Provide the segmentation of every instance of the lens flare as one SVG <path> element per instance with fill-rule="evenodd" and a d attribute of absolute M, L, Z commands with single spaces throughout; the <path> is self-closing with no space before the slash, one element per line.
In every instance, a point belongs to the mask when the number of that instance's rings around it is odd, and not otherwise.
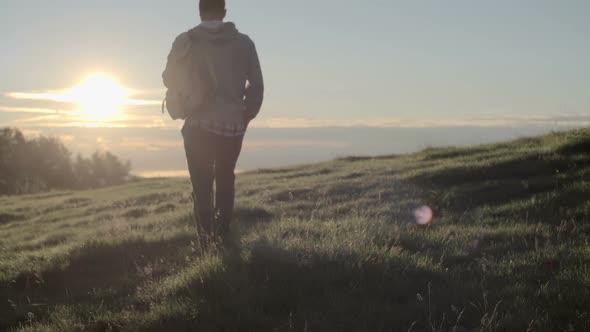
<path fill-rule="evenodd" d="M 414 216 L 416 220 L 417 223 L 421 225 L 427 225 L 432 223 L 434 215 L 433 211 L 430 207 L 425 205 L 418 208 L 414 211 Z"/>

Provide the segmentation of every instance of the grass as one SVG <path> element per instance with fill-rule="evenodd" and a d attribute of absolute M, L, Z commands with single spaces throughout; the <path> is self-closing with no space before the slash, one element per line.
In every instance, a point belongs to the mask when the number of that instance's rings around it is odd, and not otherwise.
<path fill-rule="evenodd" d="M 403 156 L 351 157 L 315 165 L 251 172 L 238 176 L 237 222 L 234 226 L 235 238 L 224 248 L 201 248 L 196 242 L 190 218 L 190 183 L 183 179 L 150 179 L 95 191 L 55 192 L 30 196 L 0 197 L 0 331 L 500 331 L 590 331 L 590 147 L 590 130 L 586 129 L 498 144 L 466 148 L 438 148 Z M 413 210 L 422 205 L 433 207 L 435 222 L 425 226 L 415 224 Z"/>

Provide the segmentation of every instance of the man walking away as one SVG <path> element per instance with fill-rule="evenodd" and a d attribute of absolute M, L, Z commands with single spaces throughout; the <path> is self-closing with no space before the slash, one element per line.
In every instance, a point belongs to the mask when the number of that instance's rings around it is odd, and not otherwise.
<path fill-rule="evenodd" d="M 195 47 L 198 57 L 204 61 L 194 61 L 192 72 L 196 75 L 207 76 L 200 82 L 206 82 L 194 88 L 208 91 L 194 91 L 198 93 L 212 96 L 195 109 L 189 110 L 182 131 L 187 161 L 193 189 L 193 218 L 200 232 L 208 237 L 218 235 L 223 239 L 228 235 L 233 216 L 235 189 L 235 168 L 242 146 L 243 139 L 249 122 L 256 117 L 262 105 L 264 88 L 260 64 L 254 43 L 248 36 L 239 32 L 233 23 L 223 21 L 226 15 L 225 0 L 200 0 L 199 8 L 202 23 L 177 37 L 168 58 L 168 65 L 163 75 L 164 83 L 169 89 L 175 78 L 169 69 L 171 61 L 181 52 L 186 52 L 186 47 Z M 215 183 L 215 196 L 212 192 Z"/>

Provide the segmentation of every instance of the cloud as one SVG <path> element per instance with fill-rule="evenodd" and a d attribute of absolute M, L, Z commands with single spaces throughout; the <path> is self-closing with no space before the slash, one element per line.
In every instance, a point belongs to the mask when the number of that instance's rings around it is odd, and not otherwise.
<path fill-rule="evenodd" d="M 31 118 L 19 119 L 15 121 L 14 122 L 14 123 L 19 124 L 19 123 L 24 124 L 32 124 L 41 122 L 41 123 L 52 120 L 60 118 L 60 115 L 43 115 L 45 116 L 40 116 Z"/>
<path fill-rule="evenodd" d="M 143 91 L 128 89 L 118 85 L 107 78 L 95 77 L 75 87 L 61 90 L 50 90 L 42 92 L 8 92 L 3 96 L 24 103 L 42 103 L 41 107 L 31 107 L 27 105 L 19 107 L 0 105 L 0 112 L 18 114 L 31 114 L 46 115 L 26 118 L 14 116 L 11 125 L 22 126 L 55 127 L 61 128 L 72 127 L 97 128 L 96 127 L 116 128 L 161 128 L 166 126 L 165 117 L 160 113 L 155 111 L 155 106 L 160 106 L 162 101 L 135 97 L 142 95 L 157 93 L 161 90 L 147 90 Z M 150 114 L 146 113 L 148 106 L 154 112 Z M 54 104 L 56 108 L 46 107 Z M 171 124 L 167 125 L 171 128 L 175 126 Z"/>
<path fill-rule="evenodd" d="M 18 107 L 0 106 L 0 112 L 11 113 L 23 113 L 46 114 L 72 114 L 72 111 L 61 110 L 57 109 L 42 108 L 24 107 Z"/>
<path fill-rule="evenodd" d="M 110 122 L 101 122 L 83 121 L 85 120 L 63 122 L 61 121 L 57 122 L 47 121 L 43 121 L 49 119 L 34 118 L 28 119 L 16 120 L 12 122 L 12 125 L 32 126 L 38 128 L 101 128 L 124 129 L 141 129 L 172 128 L 176 128 L 165 124 L 162 120 L 153 120 L 150 122 L 142 123 Z"/>
<path fill-rule="evenodd" d="M 180 149 L 184 147 L 182 140 L 150 140 L 143 137 L 126 137 L 121 139 L 119 143 L 119 148 L 125 148 L 139 150 L 150 151 L 154 152 L 173 148 Z"/>
<path fill-rule="evenodd" d="M 284 129 L 369 127 L 367 128 L 434 128 L 457 127 L 514 127 L 527 126 L 550 127 L 581 127 L 590 126 L 590 115 L 559 115 L 557 116 L 488 117 L 459 119 L 454 118 L 440 119 L 406 119 L 392 118 L 370 119 L 345 119 L 341 120 L 327 119 L 297 118 L 265 118 L 257 119 L 250 124 L 253 128 Z M 80 111 L 56 110 L 41 108 L 13 107 L 0 106 L 0 112 L 32 114 L 43 114 L 43 116 L 16 119 L 11 124 L 18 126 L 24 125 L 29 126 L 65 128 L 75 127 L 90 128 L 158 128 L 177 129 L 182 125 L 182 121 L 171 121 L 168 116 L 152 110 L 133 108 L 121 111 L 111 119 L 103 121 L 94 121 Z"/>
<path fill-rule="evenodd" d="M 61 91 L 50 91 L 41 93 L 27 92 L 10 92 L 5 94 L 6 97 L 19 100 L 29 100 L 46 101 L 76 104 L 80 102 L 79 97 L 67 90 Z M 130 98 L 126 98 L 121 101 L 122 106 L 140 106 L 161 105 L 162 101 L 158 100 L 138 99 Z"/>
<path fill-rule="evenodd" d="M 261 128 L 273 128 L 277 129 L 300 128 L 315 128 L 330 127 L 343 128 L 347 127 L 404 128 L 431 128 L 454 127 L 501 127 L 524 126 L 544 126 L 567 127 L 590 126 L 590 115 L 579 115 L 559 116 L 538 116 L 506 117 L 490 117 L 459 119 L 448 118 L 446 119 L 399 119 L 393 118 L 371 119 L 345 119 L 341 120 L 323 119 L 295 118 L 274 118 L 259 120 L 252 123 L 254 127 Z"/>
<path fill-rule="evenodd" d="M 305 147 L 315 147 L 338 148 L 345 148 L 350 146 L 349 142 L 338 141 L 328 141 L 306 140 L 246 140 L 244 143 L 244 147 L 257 149 L 262 148 L 276 148 Z"/>
<path fill-rule="evenodd" d="M 119 150 L 123 149 L 126 150 L 154 152 L 173 149 L 178 149 L 182 150 L 184 146 L 182 139 L 165 139 L 149 138 L 149 133 L 146 133 L 146 136 L 126 137 L 119 137 L 115 139 L 108 139 L 104 137 L 99 137 L 98 143 L 116 145 Z M 335 141 L 311 140 L 251 140 L 249 139 L 244 141 L 244 147 L 253 149 L 276 148 L 311 147 L 334 148 L 346 148 L 350 146 L 349 142 Z"/>
<path fill-rule="evenodd" d="M 27 137 L 35 137 L 39 136 L 43 134 L 43 132 L 39 130 L 33 130 L 25 129 L 20 131 Z"/>
<path fill-rule="evenodd" d="M 38 108 L 30 109 L 24 108 L 24 109 L 8 107 L 0 107 L 0 111 L 4 110 L 17 113 L 21 111 L 26 114 L 38 114 L 39 116 L 26 117 L 15 119 L 9 124 L 15 126 L 27 126 L 44 127 L 67 128 L 73 127 L 92 128 L 104 127 L 107 128 L 162 128 L 167 127 L 172 128 L 176 128 L 176 123 L 166 123 L 166 118 L 160 113 L 155 112 L 151 115 L 143 113 L 131 111 L 121 111 L 109 119 L 102 121 L 93 120 L 82 112 L 78 111 L 53 110 Z"/>
<path fill-rule="evenodd" d="M 12 99 L 25 100 L 42 100 L 46 101 L 67 102 L 74 102 L 70 97 L 65 95 L 64 93 L 56 92 L 35 93 L 31 92 L 10 92 L 5 94 L 5 96 Z"/>
<path fill-rule="evenodd" d="M 163 96 L 165 96 L 167 90 L 164 88 L 153 88 L 149 89 L 135 89 L 133 90 L 133 94 L 137 96 L 148 96 L 153 97 L 157 99 L 159 98 L 163 99 Z"/>
<path fill-rule="evenodd" d="M 131 97 L 145 97 L 162 95 L 164 91 L 160 89 L 135 90 L 119 87 L 124 96 L 120 101 L 120 108 L 113 115 L 99 121 L 92 117 L 97 115 L 79 110 L 80 98 L 86 96 L 74 88 L 41 92 L 9 92 L 4 96 L 16 100 L 61 103 L 62 109 L 55 109 L 39 107 L 28 107 L 0 106 L 0 112 L 45 115 L 28 118 L 21 118 L 13 121 L 12 125 L 62 128 L 71 127 L 94 128 L 161 128 L 176 129 L 181 125 L 180 121 L 171 121 L 168 116 L 156 111 L 156 106 L 162 105 L 160 100 Z M 526 126 L 549 127 L 575 127 L 590 126 L 590 115 L 584 114 L 513 116 L 491 116 L 467 118 L 367 118 L 345 119 L 297 118 L 267 118 L 265 112 L 261 117 L 252 122 L 252 127 L 259 128 L 285 129 L 292 128 L 339 128 L 358 127 L 381 128 L 432 128 L 465 127 L 509 127 Z"/>

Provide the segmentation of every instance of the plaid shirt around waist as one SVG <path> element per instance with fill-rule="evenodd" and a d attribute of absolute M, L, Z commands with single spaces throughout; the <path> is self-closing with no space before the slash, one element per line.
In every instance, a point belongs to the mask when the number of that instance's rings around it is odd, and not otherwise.
<path fill-rule="evenodd" d="M 189 119 L 187 124 L 191 126 L 199 128 L 221 136 L 228 137 L 237 137 L 244 136 L 246 132 L 247 126 L 243 121 L 239 122 L 229 122 L 212 120 L 194 119 Z"/>

